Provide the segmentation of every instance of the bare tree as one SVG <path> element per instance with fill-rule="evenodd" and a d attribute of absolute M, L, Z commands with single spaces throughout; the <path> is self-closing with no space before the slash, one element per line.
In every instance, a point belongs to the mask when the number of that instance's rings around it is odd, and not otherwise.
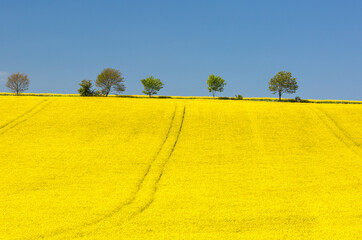
<path fill-rule="evenodd" d="M 6 87 L 10 89 L 10 91 L 16 93 L 16 95 L 27 90 L 28 90 L 29 84 L 30 83 L 29 79 L 27 75 L 23 73 L 14 73 L 8 77 L 8 80 L 6 84 Z"/>

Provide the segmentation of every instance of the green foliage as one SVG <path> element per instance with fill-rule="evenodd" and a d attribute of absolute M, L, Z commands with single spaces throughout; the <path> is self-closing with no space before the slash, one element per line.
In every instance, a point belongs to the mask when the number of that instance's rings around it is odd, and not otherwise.
<path fill-rule="evenodd" d="M 28 90 L 29 84 L 30 83 L 29 79 L 27 75 L 23 73 L 14 73 L 8 77 L 8 82 L 7 80 L 6 87 L 12 92 L 16 93 L 16 95 L 25 91 Z"/>
<path fill-rule="evenodd" d="M 301 102 L 303 100 L 298 96 L 296 97 L 295 98 L 296 103 L 297 102 Z"/>
<path fill-rule="evenodd" d="M 120 75 L 122 75 L 120 71 L 115 69 L 110 68 L 106 68 L 97 76 L 96 85 L 100 90 L 101 94 L 106 96 L 107 97 L 112 90 L 116 92 L 121 92 L 125 91 L 124 78 Z"/>
<path fill-rule="evenodd" d="M 238 100 L 243 100 L 243 96 L 240 94 L 236 95 L 235 94 L 235 99 Z"/>
<path fill-rule="evenodd" d="M 208 81 L 207 79 L 207 83 L 206 81 L 208 87 L 207 88 L 212 94 L 213 98 L 215 97 L 215 93 L 218 92 L 223 92 L 224 88 L 225 84 L 226 86 L 225 80 L 220 77 L 221 76 L 210 75 Z"/>
<path fill-rule="evenodd" d="M 144 88 L 145 89 L 141 92 L 148 95 L 150 97 L 155 94 L 162 89 L 164 85 L 160 80 L 160 79 L 155 78 L 152 76 L 145 79 L 142 79 L 141 82 L 143 84 Z"/>
<path fill-rule="evenodd" d="M 78 89 L 78 93 L 82 96 L 92 96 L 96 95 L 96 90 L 95 92 L 92 88 L 93 86 L 91 80 L 82 80 L 80 84 L 79 82 L 80 88 Z"/>
<path fill-rule="evenodd" d="M 279 95 L 279 100 L 281 100 L 282 93 L 295 93 L 298 88 L 297 81 L 296 83 L 296 78 L 293 78 L 291 72 L 282 71 L 278 73 L 275 76 L 269 80 L 269 89 L 273 94 L 278 93 Z"/>

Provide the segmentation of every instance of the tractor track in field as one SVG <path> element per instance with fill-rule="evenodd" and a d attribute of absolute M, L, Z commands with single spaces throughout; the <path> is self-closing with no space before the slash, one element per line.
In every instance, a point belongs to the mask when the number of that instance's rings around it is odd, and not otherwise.
<path fill-rule="evenodd" d="M 328 113 L 318 107 L 316 108 L 321 112 L 336 126 L 340 131 L 341 132 L 345 135 L 345 137 L 349 139 L 356 147 L 361 148 L 360 144 L 358 144 L 352 136 L 337 123 Z"/>
<path fill-rule="evenodd" d="M 329 116 L 326 112 L 322 110 L 318 107 L 314 106 L 315 107 L 310 107 L 312 110 L 318 117 L 322 122 L 335 137 L 341 142 L 355 155 L 361 158 L 362 154 L 360 146 L 355 141 L 349 134 L 348 132 L 347 132 L 338 125 L 333 118 Z M 350 176 L 357 182 L 360 183 L 361 179 L 359 175 L 352 174 L 348 169 L 343 166 L 343 164 L 340 164 L 339 167 L 341 169 Z"/>
<path fill-rule="evenodd" d="M 29 109 L 27 111 L 6 123 L 1 126 L 0 127 L 0 135 L 3 134 L 9 130 L 16 127 L 17 126 L 26 121 L 31 117 L 33 116 L 42 110 L 50 103 L 49 100 L 44 100 Z"/>
<path fill-rule="evenodd" d="M 134 202 L 137 194 L 140 190 L 143 183 L 150 170 L 152 165 L 161 151 L 167 140 L 169 136 L 174 120 L 176 113 L 177 107 L 175 107 L 175 109 L 165 138 L 157 152 L 152 160 L 148 166 L 146 171 L 137 185 L 137 187 L 135 193 L 131 198 L 131 199 L 115 208 L 115 209 L 108 214 L 99 219 L 96 220 L 87 224 L 84 224 L 80 226 L 82 227 L 94 225 L 108 218 L 110 218 L 118 212 L 124 207 L 131 204 Z"/>
<path fill-rule="evenodd" d="M 157 185 L 161 178 L 163 173 L 164 168 L 168 160 L 171 156 L 177 143 L 182 128 L 185 112 L 185 106 L 183 109 L 182 117 L 180 126 L 178 130 L 176 139 L 170 152 L 167 157 L 162 164 L 160 169 L 153 170 L 152 168 L 155 163 L 158 159 L 160 154 L 168 140 L 171 132 L 175 123 L 175 117 L 177 114 L 178 106 L 176 106 L 166 135 L 160 147 L 153 158 L 148 167 L 145 173 L 142 177 L 138 184 L 135 192 L 131 199 L 126 202 L 121 204 L 114 209 L 106 215 L 105 215 L 100 218 L 86 223 L 71 227 L 62 229 L 59 229 L 47 234 L 39 235 L 28 238 L 28 240 L 39 239 L 43 239 L 56 237 L 60 237 L 60 235 L 69 235 L 73 237 L 80 237 L 88 235 L 92 232 L 90 228 L 102 223 L 114 217 L 119 213 L 123 211 L 125 212 L 127 216 L 122 223 L 128 221 L 148 208 L 154 199 L 154 195 L 157 189 Z M 149 180 L 152 169 L 154 173 L 155 171 L 160 170 L 159 175 L 156 179 L 152 190 L 153 194 L 149 197 L 149 201 L 143 204 L 145 206 L 137 207 L 138 206 L 133 207 L 132 204 L 137 205 L 136 201 L 143 201 L 138 196 L 141 191 L 147 191 L 148 186 L 145 181 Z M 124 208 L 130 207 L 133 212 Z"/>
<path fill-rule="evenodd" d="M 340 142 L 341 142 L 355 154 L 360 157 L 362 156 L 361 146 L 354 140 L 352 136 L 341 127 L 337 123 L 333 118 L 324 111 L 316 106 L 310 108 L 316 113 L 316 114 L 323 123 Z"/>
<path fill-rule="evenodd" d="M 157 186 L 163 175 L 164 170 L 167 163 L 171 157 L 178 142 L 178 140 L 182 130 L 184 120 L 186 108 L 184 107 L 183 109 L 182 118 L 179 130 L 178 131 L 176 139 L 170 153 L 169 154 L 161 169 L 161 170 L 160 174 L 155 183 L 154 187 L 154 191 L 151 199 L 149 203 L 144 206 L 138 213 L 132 216 L 132 218 L 146 210 L 152 203 L 154 200 L 154 196 L 157 190 Z"/>
<path fill-rule="evenodd" d="M 153 159 L 148 167 L 146 172 L 139 183 L 137 187 L 137 192 L 140 191 L 142 184 L 144 181 L 150 170 L 152 165 L 156 159 L 157 157 L 160 153 L 168 138 L 171 131 L 171 129 L 173 125 L 174 119 L 176 114 L 177 106 L 176 106 L 173 114 L 171 122 L 169 127 L 165 138 L 163 142 L 157 152 Z M 132 201 L 130 203 L 135 200 L 135 194 L 132 198 Z"/>

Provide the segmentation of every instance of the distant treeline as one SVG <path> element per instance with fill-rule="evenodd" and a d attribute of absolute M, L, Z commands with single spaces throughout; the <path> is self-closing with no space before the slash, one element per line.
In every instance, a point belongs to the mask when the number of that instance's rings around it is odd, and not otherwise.
<path fill-rule="evenodd" d="M 82 80 L 79 84 L 78 94 L 23 94 L 24 91 L 28 90 L 30 81 L 27 75 L 23 73 L 14 73 L 9 76 L 5 86 L 16 95 L 31 96 L 66 96 L 71 97 L 76 96 L 91 97 L 108 96 L 128 98 L 144 98 L 144 95 L 109 95 L 112 93 L 120 93 L 125 92 L 126 88 L 122 74 L 118 69 L 106 68 L 98 75 L 94 85 L 98 88 L 94 89 L 92 80 Z M 268 89 L 274 94 L 278 94 L 279 98 L 245 98 L 240 94 L 235 94 L 235 97 L 215 97 L 217 92 L 223 92 L 224 88 L 226 85 L 226 81 L 219 76 L 214 75 L 210 75 L 206 82 L 208 91 L 212 94 L 212 99 L 227 100 L 267 101 L 293 102 L 310 103 L 333 103 L 356 104 L 361 104 L 362 101 L 334 100 L 312 100 L 302 99 L 298 96 L 293 99 L 286 98 L 282 99 L 282 93 L 293 94 L 299 89 L 296 79 L 290 72 L 280 71 L 268 81 Z M 140 80 L 144 88 L 145 89 L 141 92 L 151 97 L 156 94 L 164 87 L 164 83 L 159 79 L 152 76 Z M 211 97 L 192 97 L 164 96 L 154 96 L 154 98 L 189 99 L 211 99 Z M 13 95 L 6 93 L 0 93 L 2 95 Z"/>

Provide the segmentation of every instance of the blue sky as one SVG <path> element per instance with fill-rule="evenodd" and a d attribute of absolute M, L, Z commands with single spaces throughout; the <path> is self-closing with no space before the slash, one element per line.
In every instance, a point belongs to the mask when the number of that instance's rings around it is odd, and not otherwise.
<path fill-rule="evenodd" d="M 296 94 L 284 96 L 320 99 L 349 99 L 362 100 L 362 1 L 343 0 L 313 1 L 306 0 L 284 1 L 210 1 L 135 1 L 59 1 L 34 1 L 0 0 L 0 91 L 6 91 L 5 80 L 7 75 L 14 72 L 22 72 L 27 73 L 31 81 L 29 92 L 76 93 L 82 79 L 94 80 L 103 69 L 109 67 L 119 69 L 125 78 L 127 90 L 123 94 L 141 94 L 142 88 L 140 79 L 152 75 L 161 79 L 166 84 L 159 94 L 166 95 L 205 96 L 209 94 L 206 88 L 206 80 L 210 74 L 220 75 L 228 83 L 221 96 L 233 96 L 239 93 L 247 97 L 265 97 L 274 96 L 268 90 L 267 83 L 271 77 L 281 70 L 289 71 L 297 78 L 299 89 Z"/>

